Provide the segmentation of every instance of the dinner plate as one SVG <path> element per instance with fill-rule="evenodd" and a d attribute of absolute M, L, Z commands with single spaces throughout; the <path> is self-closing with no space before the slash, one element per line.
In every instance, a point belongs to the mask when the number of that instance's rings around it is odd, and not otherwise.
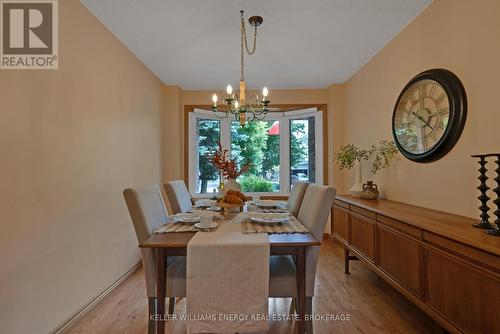
<path fill-rule="evenodd" d="M 205 208 L 209 208 L 215 205 L 216 201 L 208 199 L 203 199 L 196 201 L 195 205 L 197 206 L 195 207 Z"/>
<path fill-rule="evenodd" d="M 195 213 L 181 213 L 172 217 L 175 222 L 188 223 L 196 223 L 200 222 L 200 215 Z"/>
<path fill-rule="evenodd" d="M 255 201 L 252 203 L 258 207 L 263 208 L 275 208 L 279 206 L 279 203 L 275 201 L 271 200 L 262 200 L 260 201 Z"/>
<path fill-rule="evenodd" d="M 250 220 L 255 223 L 266 225 L 279 225 L 283 223 L 288 222 L 288 217 L 274 217 L 276 218 L 268 217 L 251 217 L 251 219 Z"/>
<path fill-rule="evenodd" d="M 216 229 L 219 225 L 219 224 L 215 222 L 211 222 L 210 224 L 206 224 L 198 223 L 195 224 L 194 227 L 202 231 L 212 231 Z"/>

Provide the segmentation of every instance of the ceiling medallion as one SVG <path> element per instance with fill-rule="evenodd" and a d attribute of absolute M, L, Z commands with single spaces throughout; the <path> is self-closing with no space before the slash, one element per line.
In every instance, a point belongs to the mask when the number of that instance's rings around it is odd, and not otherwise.
<path fill-rule="evenodd" d="M 253 46 L 249 50 L 245 26 L 244 15 L 244 11 L 241 10 L 240 28 L 241 32 L 240 85 L 240 89 L 239 94 L 234 93 L 230 84 L 226 87 L 227 96 L 224 100 L 225 105 L 227 105 L 228 110 L 220 110 L 217 105 L 218 96 L 214 93 L 212 97 L 212 110 L 218 118 L 227 118 L 230 114 L 234 116 L 235 120 L 239 122 L 241 126 L 244 126 L 246 121 L 263 120 L 268 111 L 268 106 L 271 102 L 268 98 L 268 90 L 265 86 L 262 90 L 262 100 L 258 95 L 254 94 L 247 99 L 246 92 L 246 86 L 244 74 L 244 57 L 245 51 L 250 55 L 254 54 L 256 50 L 257 36 L 257 28 L 263 23 L 263 18 L 259 16 L 253 16 L 249 18 L 250 25 L 254 27 L 254 35 Z"/>

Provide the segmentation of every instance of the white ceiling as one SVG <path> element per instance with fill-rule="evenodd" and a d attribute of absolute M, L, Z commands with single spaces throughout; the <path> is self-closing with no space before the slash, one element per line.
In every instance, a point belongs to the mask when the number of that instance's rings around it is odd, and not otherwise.
<path fill-rule="evenodd" d="M 259 28 L 257 51 L 252 57 L 246 56 L 246 80 L 249 87 L 290 88 L 323 88 L 332 83 L 340 83 L 346 81 L 367 62 L 433 0 L 221 0 L 81 0 L 127 47 L 165 83 L 179 85 L 184 89 L 207 89 L 224 88 L 228 82 L 236 86 L 239 79 L 239 9 L 245 10 L 247 18 L 252 15 L 262 15 L 265 23 Z"/>

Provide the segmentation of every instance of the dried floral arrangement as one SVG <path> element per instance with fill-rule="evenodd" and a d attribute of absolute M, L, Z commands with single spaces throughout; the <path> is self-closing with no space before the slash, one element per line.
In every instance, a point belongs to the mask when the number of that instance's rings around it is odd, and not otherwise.
<path fill-rule="evenodd" d="M 251 164 L 248 162 L 241 166 L 239 170 L 236 158 L 230 159 L 228 157 L 228 150 L 224 149 L 223 151 L 220 141 L 218 144 L 218 149 L 215 151 L 206 155 L 207 159 L 218 169 L 222 172 L 222 176 L 229 180 L 235 179 L 244 173 L 248 170 Z"/>

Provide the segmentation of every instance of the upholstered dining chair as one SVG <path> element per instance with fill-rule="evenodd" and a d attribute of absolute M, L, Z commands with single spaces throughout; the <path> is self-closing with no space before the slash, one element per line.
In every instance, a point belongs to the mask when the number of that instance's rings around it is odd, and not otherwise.
<path fill-rule="evenodd" d="M 130 214 L 139 244 L 143 243 L 152 235 L 154 230 L 167 222 L 168 218 L 168 213 L 158 185 L 143 187 L 134 189 L 128 188 L 123 191 L 123 195 Z M 184 256 L 183 257 L 169 258 L 167 277 L 166 295 L 169 299 L 169 314 L 173 313 L 175 297 L 185 297 L 186 293 L 186 265 Z M 150 248 L 141 248 L 141 252 L 145 275 L 149 314 L 155 314 L 156 294 L 156 259 L 155 252 Z"/>
<path fill-rule="evenodd" d="M 180 180 L 174 180 L 176 181 L 171 181 L 164 184 L 164 188 L 167 195 L 170 206 L 174 214 L 186 212 L 192 209 L 192 205 L 191 196 L 188 190 L 184 181 Z"/>
<path fill-rule="evenodd" d="M 322 240 L 324 230 L 336 192 L 335 188 L 331 187 L 314 184 L 310 184 L 305 192 L 298 216 L 299 221 L 306 226 L 311 234 L 318 240 Z M 296 301 L 297 293 L 296 270 L 294 259 L 290 256 L 271 256 L 270 263 L 269 297 L 274 298 L 292 298 Z M 312 298 L 314 294 L 315 278 L 320 246 L 313 246 L 306 249 L 306 313 L 312 313 Z M 306 331 L 312 334 L 312 322 L 306 322 Z"/>
<path fill-rule="evenodd" d="M 288 199 L 288 207 L 290 211 L 293 215 L 297 217 L 299 213 L 299 211 L 303 201 L 304 195 L 310 183 L 306 182 L 295 182 L 292 187 L 291 192 Z"/>

